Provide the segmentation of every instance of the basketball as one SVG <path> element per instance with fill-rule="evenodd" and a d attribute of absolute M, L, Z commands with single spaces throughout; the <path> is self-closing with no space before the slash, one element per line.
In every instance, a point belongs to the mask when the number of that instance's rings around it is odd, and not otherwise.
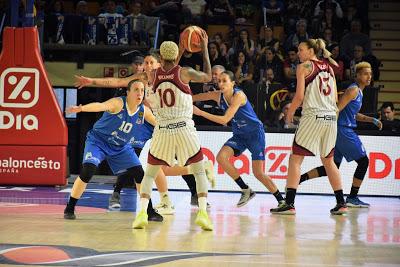
<path fill-rule="evenodd" d="M 190 26 L 186 28 L 185 28 L 183 32 L 180 35 L 180 41 L 185 49 L 186 50 L 192 53 L 200 52 L 201 50 L 201 32 L 205 30 L 197 26 Z"/>

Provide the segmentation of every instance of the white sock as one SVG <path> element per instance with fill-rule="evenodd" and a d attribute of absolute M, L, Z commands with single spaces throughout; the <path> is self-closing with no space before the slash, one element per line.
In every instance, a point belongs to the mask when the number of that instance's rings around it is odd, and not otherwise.
<path fill-rule="evenodd" d="M 199 209 L 202 210 L 206 211 L 207 205 L 207 198 L 205 197 L 199 197 L 198 199 Z"/>
<path fill-rule="evenodd" d="M 140 208 L 141 210 L 139 211 L 147 211 L 148 206 L 149 202 L 149 199 L 145 198 L 140 198 Z"/>

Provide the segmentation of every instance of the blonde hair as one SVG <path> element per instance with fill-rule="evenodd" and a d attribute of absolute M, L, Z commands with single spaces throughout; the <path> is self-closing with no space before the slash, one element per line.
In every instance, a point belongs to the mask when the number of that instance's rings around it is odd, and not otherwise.
<path fill-rule="evenodd" d="M 355 65 L 356 73 L 358 73 L 362 71 L 363 69 L 368 68 L 372 69 L 370 63 L 363 61 Z"/>
<path fill-rule="evenodd" d="M 330 52 L 326 49 L 326 45 L 324 40 L 320 38 L 316 39 L 309 39 L 305 41 L 305 43 L 310 50 L 311 47 L 314 51 L 315 55 L 319 56 L 320 55 L 328 60 L 329 60 L 330 63 L 336 66 L 338 66 L 337 62 L 331 58 L 331 52 Z"/>
<path fill-rule="evenodd" d="M 179 49 L 176 43 L 171 41 L 165 41 L 161 44 L 160 49 L 160 54 L 163 59 L 169 61 L 173 61 L 177 59 L 179 51 Z"/>

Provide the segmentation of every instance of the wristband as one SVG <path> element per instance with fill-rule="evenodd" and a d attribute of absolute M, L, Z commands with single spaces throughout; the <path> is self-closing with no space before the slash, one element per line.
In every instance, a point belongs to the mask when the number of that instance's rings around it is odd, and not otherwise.
<path fill-rule="evenodd" d="M 378 127 L 379 123 L 379 120 L 375 118 L 374 117 L 372 123 L 376 126 Z"/>

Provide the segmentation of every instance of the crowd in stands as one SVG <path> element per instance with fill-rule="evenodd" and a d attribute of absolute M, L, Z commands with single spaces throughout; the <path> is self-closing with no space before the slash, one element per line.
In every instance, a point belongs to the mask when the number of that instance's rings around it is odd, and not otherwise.
<path fill-rule="evenodd" d="M 355 65 L 361 61 L 368 61 L 372 66 L 374 82 L 379 80 L 379 61 L 371 52 L 371 41 L 368 35 L 369 30 L 368 19 L 368 5 L 362 0 L 176 0 L 169 1 L 161 0 L 136 0 L 132 1 L 112 0 L 102 2 L 99 13 L 94 15 L 89 9 L 90 1 L 72 1 L 54 0 L 42 7 L 45 13 L 44 28 L 44 42 L 63 44 L 74 43 L 120 45 L 131 45 L 145 50 L 158 44 L 165 40 L 179 41 L 179 33 L 188 25 L 198 25 L 208 30 L 211 25 L 224 25 L 225 32 L 215 32 L 209 36 L 209 53 L 212 66 L 220 65 L 234 73 L 238 85 L 244 90 L 259 116 L 266 125 L 291 129 L 294 125 L 281 125 L 285 109 L 296 91 L 296 67 L 299 63 L 297 48 L 299 43 L 310 38 L 323 38 L 338 66 L 332 65 L 339 90 L 345 88 L 355 76 Z M 200 69 L 203 67 L 201 55 L 185 52 L 180 64 Z M 64 8 L 65 2 L 73 2 L 74 12 L 65 12 Z M 203 87 L 194 85 L 192 90 L 196 93 L 202 91 Z"/>

